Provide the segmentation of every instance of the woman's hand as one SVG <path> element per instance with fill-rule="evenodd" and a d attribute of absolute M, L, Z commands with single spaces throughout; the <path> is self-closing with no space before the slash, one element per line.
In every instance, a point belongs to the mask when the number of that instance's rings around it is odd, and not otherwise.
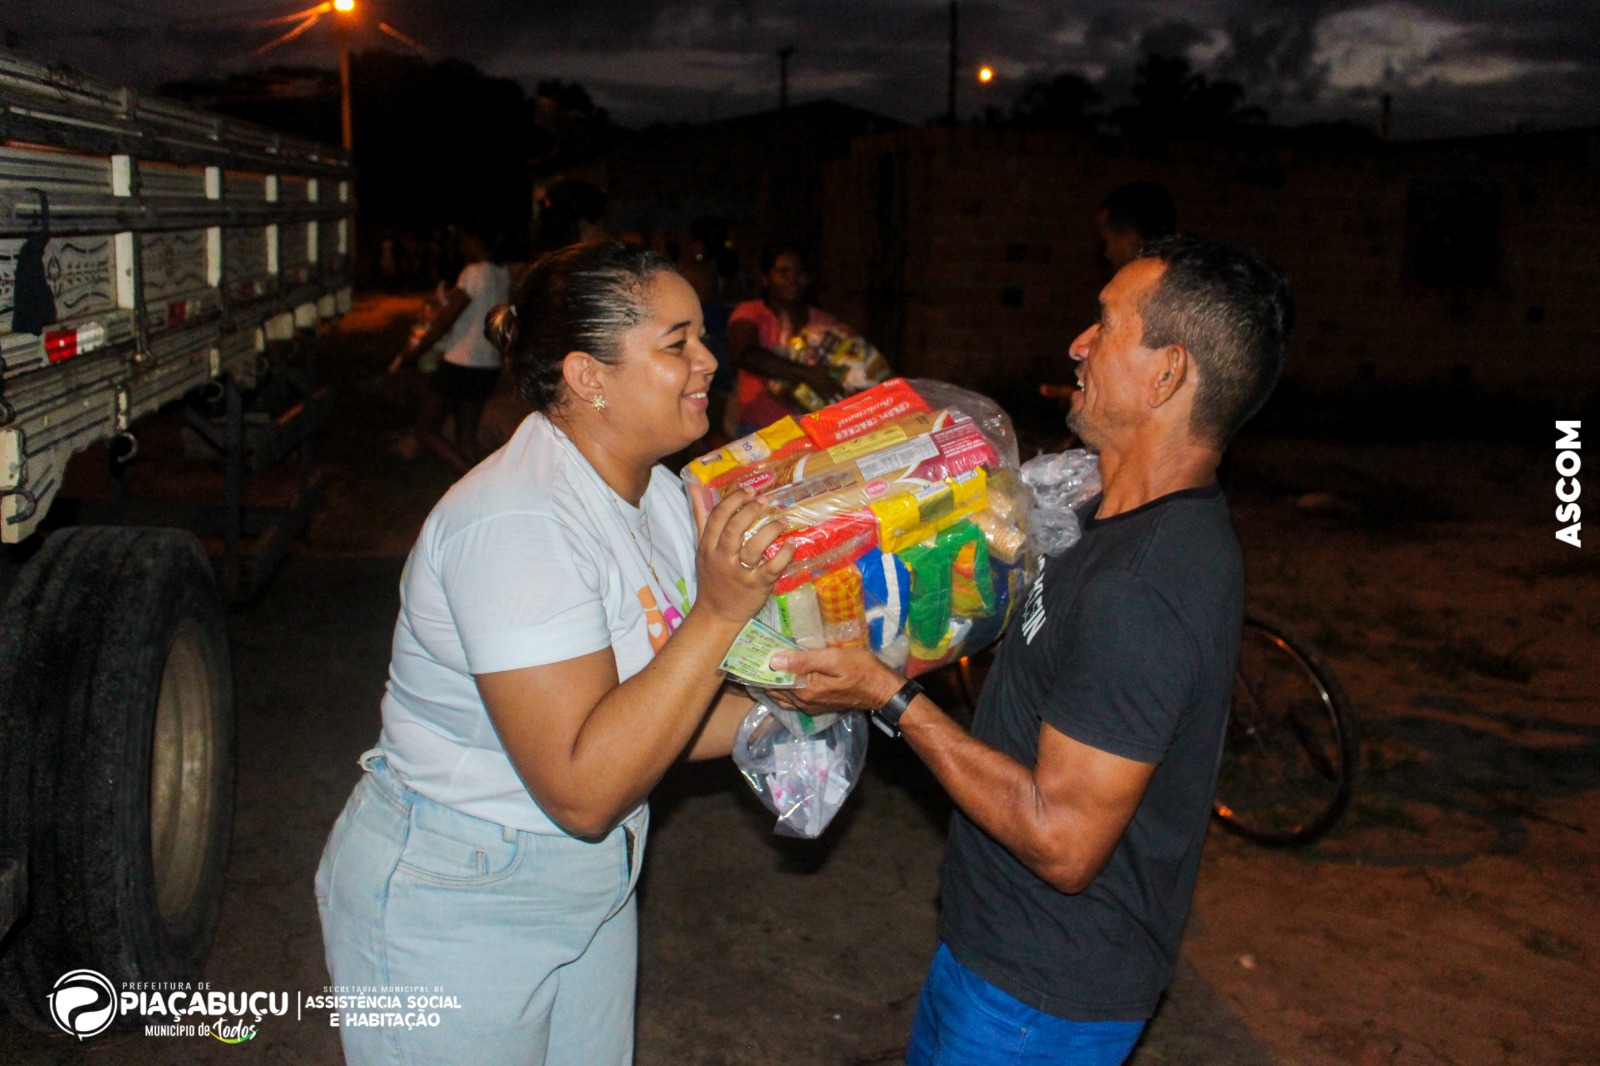
<path fill-rule="evenodd" d="M 763 557 L 767 549 L 787 528 L 787 524 L 748 490 L 739 490 L 722 500 L 708 515 L 696 552 L 698 593 L 697 604 L 725 619 L 741 625 L 755 615 L 771 592 L 780 574 L 793 558 L 794 544 L 786 544 L 770 559 Z"/>
<path fill-rule="evenodd" d="M 768 690 L 768 695 L 782 706 L 811 713 L 850 709 L 874 710 L 883 706 L 904 684 L 904 678 L 863 648 L 831 648 L 814 652 L 790 651 L 775 653 L 769 662 L 773 668 L 793 673 L 804 681 L 804 688 Z"/>

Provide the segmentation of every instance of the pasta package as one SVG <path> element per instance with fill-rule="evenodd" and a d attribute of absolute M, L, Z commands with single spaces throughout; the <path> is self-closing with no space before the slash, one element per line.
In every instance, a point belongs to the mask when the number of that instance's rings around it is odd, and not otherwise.
<path fill-rule="evenodd" d="M 788 528 L 768 550 L 769 558 L 791 542 L 796 550 L 759 618 L 765 627 L 803 648 L 864 646 L 910 677 L 936 668 L 997 640 L 1021 598 L 1033 562 L 1026 549 L 1031 494 L 1021 479 L 1014 432 L 1004 411 L 985 397 L 942 382 L 894 378 L 799 418 L 785 418 L 686 465 L 681 476 L 699 523 L 724 496 L 741 489 L 755 491 Z"/>

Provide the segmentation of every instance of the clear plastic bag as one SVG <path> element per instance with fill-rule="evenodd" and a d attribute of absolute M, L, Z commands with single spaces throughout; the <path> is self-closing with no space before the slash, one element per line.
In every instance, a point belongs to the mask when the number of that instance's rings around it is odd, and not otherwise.
<path fill-rule="evenodd" d="M 857 710 L 814 718 L 781 709 L 757 692 L 757 703 L 741 725 L 734 740 L 733 759 L 748 784 L 768 809 L 777 815 L 775 834 L 812 839 L 821 835 L 858 782 L 865 762 L 868 726 L 865 714 Z"/>
<path fill-rule="evenodd" d="M 1034 505 L 1029 528 L 1029 543 L 1036 553 L 1046 556 L 1058 555 L 1076 543 L 1081 536 L 1081 528 L 1075 509 L 1101 491 L 1101 485 L 1097 456 L 1083 449 L 1072 449 L 1065 452 L 1042 454 L 1022 464 L 1020 477 L 1032 490 Z"/>

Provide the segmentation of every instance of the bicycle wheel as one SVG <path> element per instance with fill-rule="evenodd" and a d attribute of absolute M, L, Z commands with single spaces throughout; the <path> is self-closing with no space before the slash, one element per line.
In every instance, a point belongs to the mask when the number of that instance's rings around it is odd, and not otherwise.
<path fill-rule="evenodd" d="M 1318 839 L 1333 826 L 1350 802 L 1360 754 L 1348 700 L 1337 678 L 1306 641 L 1281 623 L 1257 612 L 1247 611 L 1214 808 L 1225 829 L 1265 846 L 1306 845 Z"/>

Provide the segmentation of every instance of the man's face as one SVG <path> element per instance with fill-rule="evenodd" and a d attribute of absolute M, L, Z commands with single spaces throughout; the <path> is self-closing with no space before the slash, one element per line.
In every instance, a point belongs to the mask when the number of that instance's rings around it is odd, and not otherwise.
<path fill-rule="evenodd" d="M 1143 345 L 1144 326 L 1140 310 L 1146 297 L 1155 289 L 1166 269 L 1160 259 L 1137 259 L 1120 270 L 1100 293 L 1100 319 L 1078 336 L 1068 349 L 1075 362 L 1079 390 L 1072 395 L 1067 424 L 1086 444 L 1100 451 L 1114 445 L 1120 437 L 1149 418 L 1151 376 L 1155 372 L 1158 350 Z"/>

